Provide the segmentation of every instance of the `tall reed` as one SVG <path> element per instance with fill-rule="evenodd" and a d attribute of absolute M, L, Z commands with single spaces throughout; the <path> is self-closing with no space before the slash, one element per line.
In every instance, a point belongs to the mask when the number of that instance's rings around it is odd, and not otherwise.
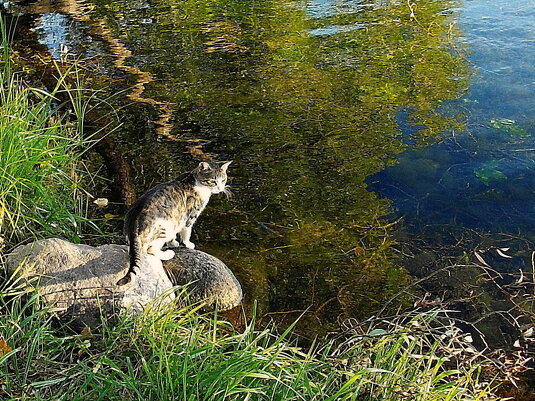
<path fill-rule="evenodd" d="M 72 240 L 77 240 L 81 233 L 80 225 L 86 213 L 87 202 L 80 188 L 81 175 L 80 166 L 80 158 L 88 144 L 81 132 L 84 117 L 80 107 L 80 89 L 69 89 L 67 82 L 71 69 L 62 73 L 55 88 L 49 91 L 43 88 L 32 88 L 25 84 L 20 75 L 14 72 L 9 53 L 8 35 L 2 19 L 0 17 L 3 50 L 1 54 L 3 67 L 0 71 L 0 237 L 12 243 L 41 236 L 59 235 Z M 73 103 L 70 107 L 64 107 L 61 96 Z M 74 110 L 74 114 L 67 116 L 64 109 Z"/>
<path fill-rule="evenodd" d="M 332 342 L 306 351 L 297 347 L 290 328 L 280 335 L 269 329 L 257 330 L 253 319 L 241 333 L 213 315 L 200 315 L 194 307 L 149 308 L 142 316 L 135 318 L 123 316 L 112 322 L 103 320 L 101 328 L 95 332 L 84 330 L 79 334 L 54 326 L 49 310 L 44 310 L 37 295 L 22 289 L 16 282 L 0 290 L 0 307 L 10 313 L 0 314 L 0 356 L 0 398 L 14 400 L 54 400 L 159 401 L 163 400 L 220 401 L 240 400 L 381 401 L 486 401 L 493 400 L 489 383 L 480 377 L 480 364 L 473 358 L 457 358 L 468 349 L 456 329 L 448 329 L 431 336 L 425 326 L 434 318 L 427 315 L 418 315 L 404 325 L 394 325 L 387 329 L 373 329 L 363 335 L 351 335 L 342 343 Z"/>

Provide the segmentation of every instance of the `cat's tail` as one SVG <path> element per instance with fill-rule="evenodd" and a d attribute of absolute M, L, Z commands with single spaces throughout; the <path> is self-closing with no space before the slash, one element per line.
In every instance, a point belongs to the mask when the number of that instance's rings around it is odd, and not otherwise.
<path fill-rule="evenodd" d="M 136 274 L 136 269 L 139 269 L 141 265 L 141 259 L 142 245 L 137 235 L 134 234 L 133 229 L 128 233 L 129 247 L 129 253 L 130 259 L 129 268 L 125 276 L 119 280 L 116 284 L 119 286 L 125 285 L 131 282 L 132 276 Z"/>

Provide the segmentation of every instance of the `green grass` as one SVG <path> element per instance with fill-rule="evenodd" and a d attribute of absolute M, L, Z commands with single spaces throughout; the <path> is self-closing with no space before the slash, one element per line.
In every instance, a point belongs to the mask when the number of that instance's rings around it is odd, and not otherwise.
<path fill-rule="evenodd" d="M 468 347 L 458 339 L 460 333 L 452 327 L 443 331 L 443 337 L 430 335 L 426 328 L 435 317 L 430 314 L 416 316 L 405 325 L 395 325 L 388 329 L 371 329 L 367 335 L 347 335 L 342 343 L 331 342 L 305 351 L 295 346 L 291 328 L 280 335 L 269 329 L 257 330 L 252 320 L 241 333 L 212 315 L 201 315 L 193 308 L 150 309 L 138 318 L 123 316 L 112 323 L 105 321 L 97 332 L 77 334 L 64 327 L 59 327 L 48 310 L 42 308 L 39 297 L 34 293 L 27 293 L 16 284 L 9 284 L 0 294 L 0 307 L 3 312 L 0 316 L 0 352 L 0 399 L 13 400 L 193 400 L 338 400 L 387 401 L 402 400 L 491 400 L 488 384 L 479 377 L 480 364 L 468 358 L 458 358 Z"/>
<path fill-rule="evenodd" d="M 2 68 L 0 72 L 0 239 L 13 243 L 29 238 L 57 235 L 73 240 L 77 240 L 82 230 L 80 225 L 85 219 L 88 198 L 84 196 L 79 186 L 84 174 L 80 171 L 82 153 L 89 147 L 89 140 L 83 138 L 83 105 L 80 88 L 69 89 L 66 78 L 73 73 L 72 69 L 62 73 L 55 88 L 49 91 L 27 86 L 13 70 L 9 56 L 5 29 L 1 29 L 4 33 L 3 38 Z M 60 110 L 72 109 L 72 115 L 67 117 Z M 63 104 L 60 98 L 64 98 L 67 105 Z"/>

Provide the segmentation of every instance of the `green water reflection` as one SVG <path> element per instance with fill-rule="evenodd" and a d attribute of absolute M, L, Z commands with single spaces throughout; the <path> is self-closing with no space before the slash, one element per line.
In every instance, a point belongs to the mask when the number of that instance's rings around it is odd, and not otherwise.
<path fill-rule="evenodd" d="M 82 5 L 92 16 L 85 24 L 101 27 L 93 30 L 96 39 L 105 42 L 115 64 L 102 79 L 117 91 L 145 80 L 142 91 L 125 101 L 127 95 L 114 97 L 129 105 L 120 110 L 123 127 L 114 133 L 119 149 L 132 160 L 138 193 L 195 165 L 195 160 L 210 155 L 235 161 L 230 170 L 234 198 L 230 201 L 214 198 L 195 228 L 194 240 L 199 248 L 222 258 L 239 277 L 249 301 L 258 298 L 262 312 L 309 310 L 303 321 L 311 328 L 331 329 L 339 316 L 363 317 L 380 308 L 382 302 L 409 280 L 406 271 L 393 262 L 396 256 L 388 219 L 390 202 L 369 191 L 364 179 L 390 165 L 409 142 L 425 145 L 443 131 L 463 129 L 463 116 L 443 111 L 443 102 L 460 97 L 468 87 L 468 68 L 455 43 L 457 35 L 451 14 L 444 12 L 456 4 L 448 1 L 419 1 L 412 11 L 405 2 L 381 1 L 366 5 L 355 2 L 232 1 L 160 0 L 145 2 L 96 0 Z M 103 26 L 131 52 L 117 69 L 118 48 L 102 33 Z M 402 110 L 406 127 L 413 134 L 403 137 L 398 118 Z M 164 121 L 173 130 L 162 131 L 162 117 L 167 109 L 170 119 Z M 150 79 L 135 71 L 131 68 L 150 73 Z"/>

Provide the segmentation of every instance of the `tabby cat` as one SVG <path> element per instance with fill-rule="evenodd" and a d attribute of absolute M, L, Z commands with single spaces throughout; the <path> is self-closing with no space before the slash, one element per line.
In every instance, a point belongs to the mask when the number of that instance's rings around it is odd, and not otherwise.
<path fill-rule="evenodd" d="M 194 245 L 190 240 L 192 226 L 209 201 L 211 194 L 223 192 L 229 194 L 226 186 L 227 176 L 226 171 L 232 161 L 220 162 L 201 162 L 193 171 L 182 174 L 175 180 L 157 185 L 140 197 L 127 212 L 125 219 L 124 230 L 129 246 L 130 266 L 125 276 L 118 281 L 116 285 L 125 285 L 131 281 L 132 276 L 141 265 L 141 254 L 153 255 L 162 260 L 168 260 L 174 257 L 174 252 L 169 249 L 163 251 L 164 244 L 170 247 L 178 247 L 177 235 L 182 243 L 188 248 L 193 249 Z"/>

